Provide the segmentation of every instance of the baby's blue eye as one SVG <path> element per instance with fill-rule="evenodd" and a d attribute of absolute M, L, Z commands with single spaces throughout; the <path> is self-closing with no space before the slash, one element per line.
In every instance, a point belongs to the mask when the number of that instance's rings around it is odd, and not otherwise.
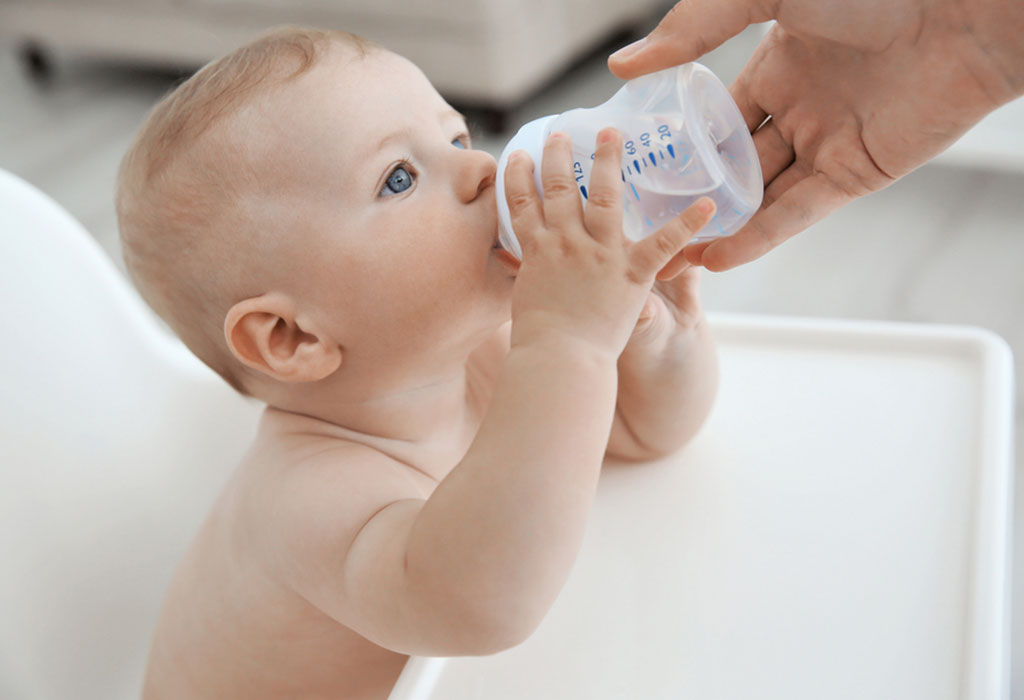
<path fill-rule="evenodd" d="M 463 141 L 463 137 L 460 136 L 455 138 L 452 142 L 452 145 L 462 149 L 466 149 L 467 147 Z"/>
<path fill-rule="evenodd" d="M 388 177 L 380 193 L 381 195 L 392 194 L 397 194 L 407 190 L 412 186 L 413 180 L 413 176 L 404 166 L 398 165 L 391 173 Z"/>

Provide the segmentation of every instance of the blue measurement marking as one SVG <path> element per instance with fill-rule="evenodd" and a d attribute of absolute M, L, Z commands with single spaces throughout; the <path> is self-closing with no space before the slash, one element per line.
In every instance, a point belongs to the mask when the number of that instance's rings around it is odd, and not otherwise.
<path fill-rule="evenodd" d="M 658 153 L 660 159 L 663 161 L 665 157 L 663 152 L 660 149 Z"/>
<path fill-rule="evenodd" d="M 649 216 L 645 215 L 645 222 L 648 227 L 653 228 L 654 225 Z"/>
<path fill-rule="evenodd" d="M 588 199 L 588 197 L 586 187 L 581 185 L 580 190 L 584 199 Z"/>
<path fill-rule="evenodd" d="M 636 172 L 639 173 L 640 171 L 640 166 L 637 160 L 635 158 L 633 161 L 633 165 Z"/>
<path fill-rule="evenodd" d="M 649 152 L 648 155 L 652 165 L 656 167 L 657 163 L 654 155 L 653 152 Z"/>
<path fill-rule="evenodd" d="M 625 173 L 625 172 L 620 169 L 620 174 L 623 182 L 626 182 Z"/>
<path fill-rule="evenodd" d="M 673 146 L 669 143 L 666 147 L 666 148 L 670 156 L 670 157 L 674 158 L 675 154 Z"/>
<path fill-rule="evenodd" d="M 634 184 L 631 181 L 629 184 L 636 199 L 639 201 L 639 196 Z"/>

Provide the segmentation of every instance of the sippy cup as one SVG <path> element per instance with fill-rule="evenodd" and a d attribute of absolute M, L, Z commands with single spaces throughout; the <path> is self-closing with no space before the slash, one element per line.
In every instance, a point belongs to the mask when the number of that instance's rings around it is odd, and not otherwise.
<path fill-rule="evenodd" d="M 524 148 L 533 159 L 536 188 L 541 192 L 541 161 L 544 142 L 551 131 L 566 132 L 572 141 L 575 177 L 585 206 L 597 132 L 606 126 L 616 126 L 623 138 L 621 170 L 623 193 L 624 235 L 635 241 L 650 235 L 702 196 L 710 196 L 718 206 L 715 216 L 693 240 L 707 240 L 735 233 L 760 207 L 763 193 L 762 174 L 753 141 L 737 106 L 725 87 L 709 69 L 698 63 L 689 63 L 630 80 L 606 102 L 594 108 L 580 108 L 536 119 L 524 125 L 507 145 L 499 158 L 496 183 L 500 244 L 519 259 L 523 256 L 510 222 L 508 204 L 504 195 L 504 174 L 510 152 Z"/>

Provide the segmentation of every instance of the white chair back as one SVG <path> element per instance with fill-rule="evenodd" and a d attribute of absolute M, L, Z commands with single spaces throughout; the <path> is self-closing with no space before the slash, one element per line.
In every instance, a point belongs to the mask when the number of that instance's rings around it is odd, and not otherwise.
<path fill-rule="evenodd" d="M 152 629 L 171 573 L 220 487 L 248 445 L 261 406 L 240 397 L 167 332 L 88 233 L 56 203 L 25 182 L 0 169 L 0 306 L 4 328 L 0 344 L 0 697 L 11 700 L 75 700 L 138 698 Z"/>

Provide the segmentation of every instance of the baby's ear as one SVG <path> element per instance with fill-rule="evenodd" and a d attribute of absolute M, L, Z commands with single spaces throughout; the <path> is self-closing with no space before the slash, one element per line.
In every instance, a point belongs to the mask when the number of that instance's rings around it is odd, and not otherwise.
<path fill-rule="evenodd" d="M 341 347 L 312 322 L 297 315 L 294 303 L 282 294 L 267 294 L 237 302 L 227 313 L 224 326 L 225 339 L 230 350 L 240 362 L 275 379 L 286 382 L 307 382 L 320 380 L 330 375 L 342 364 Z"/>

